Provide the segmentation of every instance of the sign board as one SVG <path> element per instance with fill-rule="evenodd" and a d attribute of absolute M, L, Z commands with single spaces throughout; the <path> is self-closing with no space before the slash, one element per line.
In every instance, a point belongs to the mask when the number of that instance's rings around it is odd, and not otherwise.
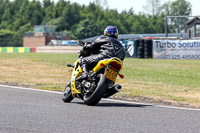
<path fill-rule="evenodd" d="M 200 40 L 153 40 L 153 58 L 156 59 L 200 59 Z"/>
<path fill-rule="evenodd" d="M 167 23 L 168 25 L 172 25 L 172 21 L 171 18 L 167 18 Z"/>
<path fill-rule="evenodd" d="M 78 45 L 77 40 L 51 40 L 50 44 L 51 42 L 51 45 Z"/>
<path fill-rule="evenodd" d="M 121 42 L 123 46 L 125 51 L 125 56 L 128 57 L 135 57 L 136 59 L 137 55 L 137 43 L 136 45 L 137 41 L 135 40 L 120 40 L 120 44 Z"/>
<path fill-rule="evenodd" d="M 134 54 L 134 41 L 128 41 L 127 46 L 127 50 L 130 56 L 132 57 Z"/>

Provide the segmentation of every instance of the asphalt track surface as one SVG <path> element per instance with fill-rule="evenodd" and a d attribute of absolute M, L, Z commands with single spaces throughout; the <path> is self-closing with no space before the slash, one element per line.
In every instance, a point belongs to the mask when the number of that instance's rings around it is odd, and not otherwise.
<path fill-rule="evenodd" d="M 74 99 L 71 103 L 63 103 L 61 99 L 62 95 L 61 93 L 31 90 L 24 89 L 20 88 L 16 88 L 5 86 L 0 85 L 0 133 L 70 133 L 200 133 L 200 110 L 196 110 L 183 108 L 172 108 L 159 106 L 149 105 L 134 103 L 129 103 L 118 101 L 113 102 L 113 101 L 102 100 L 98 105 L 93 107 L 84 105 L 82 101 L 78 99 Z"/>

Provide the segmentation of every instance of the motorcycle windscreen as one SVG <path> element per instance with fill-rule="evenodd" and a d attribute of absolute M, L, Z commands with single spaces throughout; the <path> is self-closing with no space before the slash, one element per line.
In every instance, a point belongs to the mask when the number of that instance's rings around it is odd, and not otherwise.
<path fill-rule="evenodd" d="M 107 68 L 104 75 L 105 75 L 105 77 L 114 82 L 115 82 L 116 79 L 118 74 L 117 72 L 108 67 Z"/>

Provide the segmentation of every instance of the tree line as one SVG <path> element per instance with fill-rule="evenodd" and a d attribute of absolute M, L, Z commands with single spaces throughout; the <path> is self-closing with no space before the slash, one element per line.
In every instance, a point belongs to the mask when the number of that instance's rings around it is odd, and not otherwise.
<path fill-rule="evenodd" d="M 81 5 L 77 3 L 73 3 L 69 1 L 64 0 L 60 0 L 56 3 L 51 0 L 43 0 L 42 2 L 35 0 L 0 0 L 0 46 L 22 46 L 22 37 L 25 32 L 33 32 L 34 25 L 53 25 L 57 26 L 56 31 L 59 32 L 65 32 L 71 35 L 75 39 L 82 39 L 98 35 L 102 35 L 105 27 L 109 25 L 115 25 L 118 29 L 120 34 L 139 34 L 160 33 L 164 33 L 165 29 L 165 16 L 174 15 L 191 15 L 191 5 L 188 1 L 184 0 L 178 0 L 171 2 L 167 2 L 161 6 L 160 0 L 147 0 L 147 4 L 144 8 L 144 12 L 135 13 L 133 8 L 128 9 L 123 11 L 120 14 L 117 9 L 109 9 L 106 5 L 107 1 L 95 0 L 94 2 L 90 2 L 89 5 Z M 170 32 L 176 32 L 177 27 L 175 26 L 177 20 L 174 20 L 174 24 L 170 28 Z"/>

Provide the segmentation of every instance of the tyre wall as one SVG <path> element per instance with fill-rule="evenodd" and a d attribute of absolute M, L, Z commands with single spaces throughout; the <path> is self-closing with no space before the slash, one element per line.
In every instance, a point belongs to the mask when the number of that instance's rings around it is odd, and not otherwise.
<path fill-rule="evenodd" d="M 144 59 L 148 59 L 153 57 L 153 51 L 152 53 L 153 47 L 153 40 L 151 39 L 141 39 L 139 40 L 138 49 L 137 58 Z"/>

